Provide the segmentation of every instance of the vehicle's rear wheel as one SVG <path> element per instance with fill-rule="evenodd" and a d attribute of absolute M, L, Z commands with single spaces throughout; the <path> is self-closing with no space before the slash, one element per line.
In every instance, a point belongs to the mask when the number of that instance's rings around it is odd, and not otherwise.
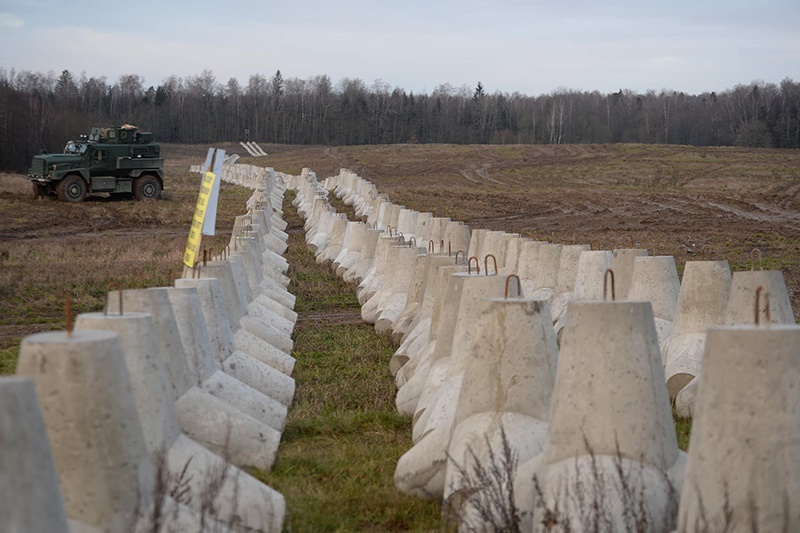
<path fill-rule="evenodd" d="M 68 202 L 80 202 L 84 200 L 87 192 L 87 186 L 83 179 L 77 175 L 73 174 L 65 177 L 57 186 L 57 193 L 59 201 Z"/>
<path fill-rule="evenodd" d="M 32 181 L 32 187 L 33 199 L 37 199 L 41 197 L 46 197 L 48 193 L 46 186 Z"/>
<path fill-rule="evenodd" d="M 161 193 L 161 186 L 157 178 L 151 175 L 144 175 L 134 181 L 133 192 L 136 200 L 153 200 L 159 198 Z"/>

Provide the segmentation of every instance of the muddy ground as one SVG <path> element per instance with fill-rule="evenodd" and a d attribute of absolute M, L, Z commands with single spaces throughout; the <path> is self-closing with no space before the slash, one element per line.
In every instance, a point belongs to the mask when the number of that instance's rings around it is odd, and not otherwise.
<path fill-rule="evenodd" d="M 674 254 L 681 269 L 685 260 L 699 259 L 705 246 L 705 258 L 728 258 L 733 270 L 752 268 L 751 251 L 758 248 L 763 258 L 763 269 L 780 269 L 785 275 L 796 316 L 800 311 L 800 151 L 631 145 L 519 146 L 398 145 L 363 147 L 304 147 L 263 145 L 270 155 L 262 158 L 243 157 L 240 162 L 253 163 L 292 173 L 310 166 L 321 179 L 346 166 L 372 181 L 398 204 L 467 222 L 473 228 L 503 229 L 557 242 L 590 243 L 596 250 L 634 245 L 650 249 L 651 254 Z M 30 314 L 17 314 L 17 307 L 34 296 L 22 287 L 28 278 L 8 270 L 49 268 L 45 265 L 8 260 L 37 243 L 69 250 L 90 250 L 103 255 L 107 243 L 146 247 L 155 239 L 180 258 L 196 196 L 196 177 L 188 173 L 188 165 L 202 163 L 207 146 L 164 145 L 167 185 L 163 200 L 152 204 L 95 197 L 80 205 L 33 199 L 25 176 L 0 174 L 0 320 L 0 350 L 28 333 L 61 323 L 57 315 L 32 322 Z M 222 189 L 231 207 L 220 211 L 218 231 L 229 231 L 243 197 L 232 185 Z M 226 145 L 228 152 L 245 153 L 234 144 Z M 80 263 L 80 255 L 71 260 Z"/>

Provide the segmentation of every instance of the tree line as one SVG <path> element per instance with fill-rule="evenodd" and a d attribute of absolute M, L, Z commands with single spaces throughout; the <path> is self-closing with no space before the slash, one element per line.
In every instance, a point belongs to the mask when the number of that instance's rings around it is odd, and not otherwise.
<path fill-rule="evenodd" d="M 0 169 L 25 170 L 32 156 L 42 149 L 60 152 L 66 141 L 95 127 L 131 123 L 154 133 L 161 142 L 196 143 L 250 140 L 271 143 L 347 145 L 398 143 L 510 144 L 631 143 L 800 148 L 800 83 L 787 78 L 778 84 L 755 82 L 721 91 L 694 95 L 672 90 L 637 92 L 623 89 L 609 94 L 561 88 L 538 96 L 496 91 L 490 94 L 479 81 L 476 87 L 441 85 L 429 94 L 415 94 L 376 79 L 370 86 L 360 79 L 346 78 L 334 85 L 326 74 L 304 79 L 283 77 L 280 70 L 270 77 L 254 73 L 244 86 L 234 77 L 223 83 L 210 70 L 183 78 L 172 75 L 156 86 L 146 86 L 143 76 L 127 74 L 112 83 L 105 77 L 77 76 L 65 69 L 60 74 L 0 69 Z"/>

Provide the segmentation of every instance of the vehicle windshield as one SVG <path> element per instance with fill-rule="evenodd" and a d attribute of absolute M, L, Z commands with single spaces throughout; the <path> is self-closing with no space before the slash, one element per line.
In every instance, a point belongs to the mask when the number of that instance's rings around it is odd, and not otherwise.
<path fill-rule="evenodd" d="M 87 147 L 85 143 L 81 143 L 73 141 L 70 141 L 66 146 L 63 153 L 70 154 L 82 154 L 86 152 Z"/>

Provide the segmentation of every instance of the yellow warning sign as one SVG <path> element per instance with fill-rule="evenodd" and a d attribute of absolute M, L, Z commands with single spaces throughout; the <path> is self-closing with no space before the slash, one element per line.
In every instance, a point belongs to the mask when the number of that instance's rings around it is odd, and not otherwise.
<path fill-rule="evenodd" d="M 194 268 L 198 251 L 200 248 L 202 233 L 202 229 L 206 214 L 210 195 L 212 191 L 216 176 L 213 172 L 206 172 L 202 181 L 191 226 L 183 260 L 184 265 L 190 268 Z"/>

